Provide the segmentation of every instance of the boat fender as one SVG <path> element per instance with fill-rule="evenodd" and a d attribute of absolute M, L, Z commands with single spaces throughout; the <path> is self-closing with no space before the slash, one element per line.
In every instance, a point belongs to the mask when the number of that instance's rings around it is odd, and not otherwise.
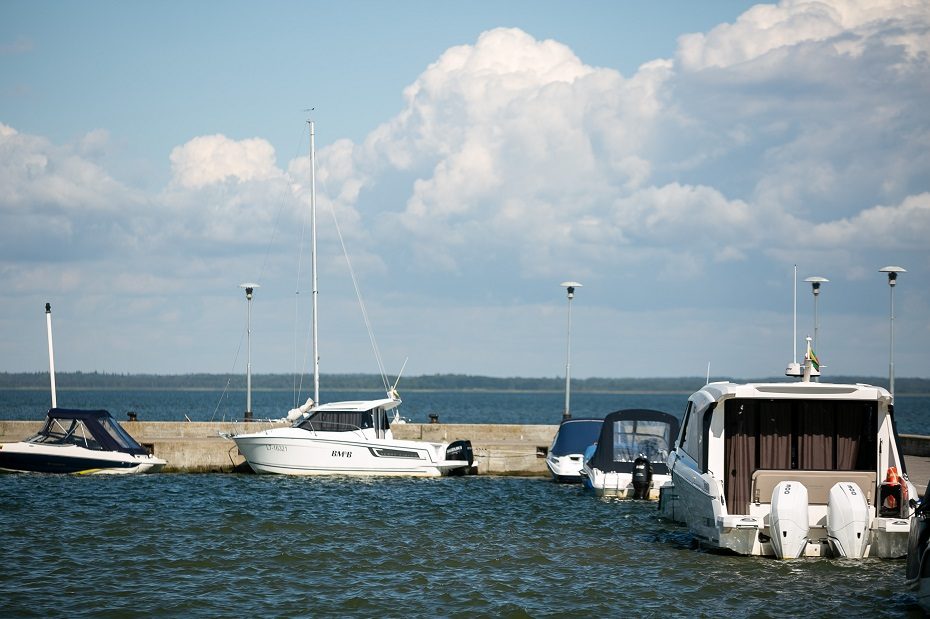
<path fill-rule="evenodd" d="M 904 482 L 903 484 L 896 467 L 892 466 L 887 469 L 885 482 L 884 480 L 880 487 L 880 516 L 885 517 L 906 517 L 908 509 L 908 493 L 907 486 Z"/>
<path fill-rule="evenodd" d="M 641 453 L 634 461 L 634 465 L 632 475 L 632 481 L 634 489 L 634 499 L 648 499 L 649 491 L 651 484 L 653 471 L 651 463 L 647 457 Z"/>

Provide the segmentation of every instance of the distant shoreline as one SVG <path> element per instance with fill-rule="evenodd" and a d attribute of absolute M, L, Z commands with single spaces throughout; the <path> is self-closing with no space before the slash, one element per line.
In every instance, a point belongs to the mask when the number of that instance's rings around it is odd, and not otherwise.
<path fill-rule="evenodd" d="M 56 386 L 58 390 L 145 390 L 172 391 L 221 391 L 244 392 L 247 388 L 245 375 L 211 374 L 156 375 L 150 374 L 117 374 L 93 372 L 56 372 Z M 452 374 L 401 377 L 399 392 L 526 393 L 564 393 L 565 377 L 498 377 Z M 573 378 L 570 385 L 573 392 L 615 394 L 691 394 L 705 384 L 705 377 L 686 377 L 618 378 Z M 319 377 L 327 391 L 383 392 L 381 376 L 371 374 L 329 374 Z M 0 389 L 17 390 L 48 390 L 50 381 L 48 372 L 0 372 Z M 258 392 L 293 392 L 298 381 L 306 387 L 309 378 L 282 374 L 252 374 L 252 389 Z M 896 395 L 930 395 L 930 378 L 896 377 Z M 829 376 L 827 381 L 841 383 L 863 383 L 887 388 L 887 378 L 855 376 Z M 737 378 L 712 376 L 711 381 L 729 380 L 738 383 L 753 382 L 794 382 L 786 377 Z"/>

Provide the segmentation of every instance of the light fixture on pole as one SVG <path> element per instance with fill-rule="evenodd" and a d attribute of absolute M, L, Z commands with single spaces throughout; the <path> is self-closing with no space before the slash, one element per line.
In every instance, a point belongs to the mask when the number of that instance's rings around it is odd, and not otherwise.
<path fill-rule="evenodd" d="M 805 282 L 811 283 L 813 296 L 814 296 L 814 330 L 813 345 L 815 352 L 818 348 L 818 333 L 819 327 L 818 304 L 818 300 L 821 284 L 829 282 L 829 279 L 817 276 L 813 276 L 805 279 Z"/>
<path fill-rule="evenodd" d="M 253 417 L 252 409 L 251 386 L 251 308 L 254 289 L 260 287 L 259 284 L 249 282 L 240 284 L 240 288 L 245 288 L 248 309 L 247 310 L 247 404 L 244 416 L 244 421 L 251 421 Z"/>
<path fill-rule="evenodd" d="M 571 354 L 571 303 L 574 297 L 575 288 L 582 287 L 582 284 L 574 281 L 569 281 L 559 284 L 563 287 L 567 289 L 568 309 L 567 345 L 566 368 L 565 406 L 563 414 L 563 419 L 567 419 L 571 418 L 570 407 L 570 376 Z"/>
<path fill-rule="evenodd" d="M 894 291 L 898 274 L 906 272 L 906 269 L 899 266 L 887 266 L 878 270 L 881 272 L 887 273 L 890 290 L 890 340 L 889 373 L 889 390 L 893 399 L 894 393 Z"/>

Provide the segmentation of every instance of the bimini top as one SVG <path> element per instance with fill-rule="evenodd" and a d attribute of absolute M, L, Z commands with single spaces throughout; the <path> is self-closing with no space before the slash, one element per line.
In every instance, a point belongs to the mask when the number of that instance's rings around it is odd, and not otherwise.
<path fill-rule="evenodd" d="M 632 463 L 642 453 L 653 463 L 654 472 L 663 474 L 667 472 L 665 461 L 671 446 L 678 434 L 679 424 L 677 417 L 664 412 L 647 409 L 625 409 L 608 414 L 604 419 L 596 449 L 589 462 L 589 466 L 606 472 L 632 472 Z"/>
<path fill-rule="evenodd" d="M 45 423 L 40 432 L 26 441 L 31 443 L 56 444 L 72 444 L 89 449 L 103 451 L 116 451 L 136 455 L 148 455 L 147 451 L 126 432 L 106 410 L 80 410 L 53 408 L 47 412 Z"/>
<path fill-rule="evenodd" d="M 363 412 L 378 408 L 386 410 L 390 410 L 400 405 L 402 400 L 390 398 L 383 398 L 385 399 L 357 401 L 347 401 L 333 402 L 316 406 L 311 409 L 311 412 L 324 411 L 330 411 Z"/>
<path fill-rule="evenodd" d="M 583 454 L 586 448 L 597 441 L 604 420 L 599 418 L 573 418 L 562 421 L 557 432 L 556 436 L 550 449 L 550 453 L 556 456 L 564 456 L 570 454 Z"/>

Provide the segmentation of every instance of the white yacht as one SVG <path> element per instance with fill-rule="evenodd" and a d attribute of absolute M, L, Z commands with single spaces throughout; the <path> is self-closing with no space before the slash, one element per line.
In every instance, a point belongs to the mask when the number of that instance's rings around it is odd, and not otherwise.
<path fill-rule="evenodd" d="M 594 448 L 586 455 L 581 472 L 583 486 L 598 496 L 625 498 L 658 499 L 662 488 L 672 484 L 666 462 L 670 447 L 678 433 L 678 419 L 672 415 L 659 411 L 644 409 L 629 409 L 614 412 L 606 415 Z"/>
<path fill-rule="evenodd" d="M 402 401 L 385 379 L 386 399 L 319 403 L 319 365 L 317 317 L 316 234 L 314 124 L 310 120 L 311 190 L 311 246 L 313 290 L 312 297 L 313 307 L 312 330 L 314 369 L 314 397 L 304 405 L 289 412 L 287 418 L 293 425 L 230 436 L 249 465 L 257 473 L 300 475 L 412 476 L 437 476 L 469 472 L 473 462 L 472 444 L 466 440 L 447 443 L 393 439 L 388 412 L 398 407 Z"/>
<path fill-rule="evenodd" d="M 297 475 L 441 476 L 466 471 L 472 464 L 471 444 L 467 441 L 459 441 L 449 444 L 393 439 L 388 412 L 402 403 L 397 397 L 378 400 L 337 402 L 311 407 L 308 416 L 297 420 L 292 426 L 233 436 L 240 452 L 255 472 Z"/>
<path fill-rule="evenodd" d="M 668 461 L 674 484 L 670 503 L 676 504 L 676 519 L 683 520 L 700 544 L 745 555 L 775 556 L 783 559 L 818 556 L 899 558 L 906 554 L 915 487 L 908 481 L 894 426 L 892 396 L 883 388 L 861 384 L 835 384 L 811 381 L 811 354 L 805 364 L 805 377 L 800 382 L 745 384 L 722 382 L 709 383 L 690 397 L 681 429 Z"/>
<path fill-rule="evenodd" d="M 44 426 L 36 435 L 23 441 L 0 444 L 0 470 L 8 472 L 73 473 L 80 474 L 127 474 L 157 472 L 166 465 L 166 461 L 151 455 L 128 434 L 106 410 L 77 410 L 54 408 L 48 411 Z"/>

